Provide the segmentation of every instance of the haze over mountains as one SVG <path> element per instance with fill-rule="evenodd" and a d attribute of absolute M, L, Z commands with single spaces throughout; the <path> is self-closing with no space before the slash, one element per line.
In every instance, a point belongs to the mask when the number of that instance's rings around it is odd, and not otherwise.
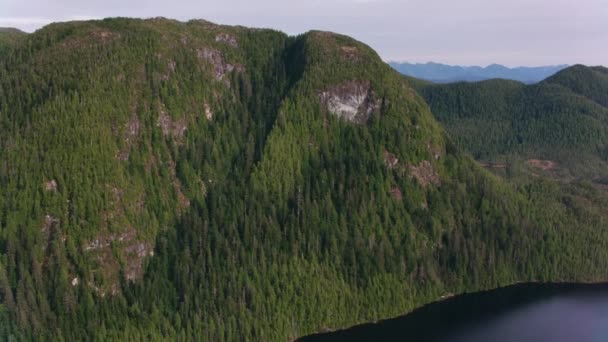
<path fill-rule="evenodd" d="M 497 64 L 493 64 L 486 67 L 474 66 L 454 66 L 431 62 L 423 64 L 418 63 L 414 64 L 405 62 L 389 62 L 391 66 L 404 75 L 438 83 L 447 83 L 461 81 L 467 81 L 471 82 L 497 78 L 514 80 L 529 84 L 538 82 L 546 78 L 567 67 L 567 65 L 563 65 L 532 67 L 520 67 L 510 68 Z"/>
<path fill-rule="evenodd" d="M 523 281 L 595 281 L 608 279 L 608 231 L 601 197 L 576 196 L 541 176 L 515 184 L 497 177 L 477 164 L 436 120 L 431 108 L 416 91 L 420 81 L 406 79 L 382 61 L 371 47 L 335 32 L 313 31 L 293 37 L 273 30 L 217 25 L 201 19 L 184 22 L 160 18 L 146 20 L 114 18 L 102 20 L 51 24 L 31 34 L 0 33 L 0 336 L 18 339 L 73 340 L 242 340 L 283 341 L 319 331 L 400 315 L 446 294 L 475 291 Z M 571 90 L 604 104 L 603 90 L 577 78 L 562 78 Z M 577 106 L 563 114 L 573 120 L 581 116 Z M 572 100 L 568 90 L 550 95 L 558 99 Z M 518 82 L 508 82 L 514 88 L 525 87 Z"/>

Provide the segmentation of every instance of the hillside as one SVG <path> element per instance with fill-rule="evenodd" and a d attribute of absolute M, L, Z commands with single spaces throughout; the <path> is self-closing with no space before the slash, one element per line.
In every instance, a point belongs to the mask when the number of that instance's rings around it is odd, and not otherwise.
<path fill-rule="evenodd" d="M 13 28 L 4 28 L 0 27 L 0 58 L 2 58 L 3 53 L 7 53 L 8 50 L 12 48 L 21 40 L 25 37 L 26 33 L 17 29 Z"/>
<path fill-rule="evenodd" d="M 608 107 L 608 68 L 602 66 L 588 67 L 581 65 L 576 65 L 555 75 L 546 81 L 549 83 L 561 85 L 577 94 L 593 101 L 605 107 Z"/>
<path fill-rule="evenodd" d="M 326 329 L 399 315 L 443 295 L 486 288 L 528 280 L 604 281 L 608 276 L 608 236 L 604 217 L 596 211 L 604 202 L 582 207 L 550 182 L 539 181 L 517 189 L 483 169 L 452 144 L 421 97 L 368 46 L 336 33 L 313 31 L 293 38 L 276 31 L 214 25 L 203 20 L 180 22 L 161 18 L 144 20 L 118 19 L 53 24 L 24 37 L 0 63 L 0 336 L 57 340 L 118 340 L 169 339 L 282 341 Z"/>
<path fill-rule="evenodd" d="M 520 162 L 529 164 L 559 178 L 570 179 L 602 179 L 608 175 L 608 106 L 608 75 L 606 68 L 577 65 L 563 70 L 544 81 L 534 85 L 527 85 L 507 80 L 493 80 L 476 83 L 459 83 L 447 85 L 432 84 L 416 81 L 410 82 L 427 101 L 436 117 L 446 128 L 456 143 L 471 153 L 473 157 L 486 163 L 497 164 L 507 163 L 514 165 Z"/>
<path fill-rule="evenodd" d="M 567 65 L 563 65 L 532 67 L 520 67 L 510 68 L 497 64 L 493 64 L 486 67 L 474 66 L 454 66 L 431 62 L 422 64 L 420 63 L 390 62 L 389 64 L 396 70 L 403 74 L 408 76 L 438 83 L 450 83 L 462 81 L 473 82 L 486 80 L 495 78 L 513 80 L 529 84 L 539 82 L 567 67 Z"/>

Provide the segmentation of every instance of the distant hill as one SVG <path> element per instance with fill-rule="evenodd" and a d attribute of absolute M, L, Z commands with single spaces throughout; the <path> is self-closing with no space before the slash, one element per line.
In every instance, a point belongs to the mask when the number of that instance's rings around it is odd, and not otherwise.
<path fill-rule="evenodd" d="M 0 27 L 0 33 L 5 33 L 22 34 L 26 34 L 25 32 L 20 30 L 16 28 L 10 27 Z"/>
<path fill-rule="evenodd" d="M 6 51 L 14 46 L 20 40 L 28 34 L 16 28 L 10 28 L 0 27 L 0 56 Z"/>
<path fill-rule="evenodd" d="M 479 160 L 486 162 L 503 162 L 508 159 L 522 160 L 529 164 L 545 163 L 540 168 L 560 176 L 604 179 L 608 174 L 608 90 L 608 69 L 601 67 L 591 67 L 576 65 L 561 71 L 538 84 L 528 85 L 508 80 L 490 80 L 474 83 L 436 84 L 410 79 L 410 83 L 426 99 L 437 119 L 442 122 L 455 141 Z"/>
<path fill-rule="evenodd" d="M 402 74 L 438 83 L 448 83 L 462 81 L 466 81 L 473 82 L 497 78 L 514 80 L 529 84 L 538 82 L 546 78 L 567 67 L 567 65 L 544 66 L 538 67 L 522 67 L 510 68 L 497 64 L 493 64 L 486 67 L 472 66 L 454 66 L 431 62 L 423 64 L 402 63 L 396 62 L 389 62 L 391 66 Z"/>
<path fill-rule="evenodd" d="M 575 93 L 594 101 L 603 106 L 608 108 L 608 68 L 602 66 L 588 67 L 581 65 L 576 65 L 558 73 L 546 81 L 549 83 L 562 85 Z"/>

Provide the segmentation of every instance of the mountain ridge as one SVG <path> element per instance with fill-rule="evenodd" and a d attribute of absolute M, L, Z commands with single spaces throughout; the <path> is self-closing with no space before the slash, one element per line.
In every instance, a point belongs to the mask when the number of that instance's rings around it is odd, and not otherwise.
<path fill-rule="evenodd" d="M 3 54 L 14 46 L 22 39 L 27 35 L 27 33 L 18 29 L 10 27 L 0 27 L 0 59 Z"/>
<path fill-rule="evenodd" d="M 428 102 L 439 121 L 443 123 L 454 139 L 477 159 L 502 162 L 512 156 L 525 160 L 539 159 L 556 161 L 565 177 L 600 179 L 605 177 L 604 167 L 607 163 L 605 158 L 608 106 L 608 80 L 605 67 L 589 67 L 581 65 L 575 65 L 560 71 L 554 75 L 536 84 L 530 85 L 504 80 L 490 80 L 473 83 L 432 84 L 410 79 L 411 83 Z"/>
<path fill-rule="evenodd" d="M 465 66 L 449 65 L 431 62 L 423 63 L 418 63 L 396 62 L 392 61 L 388 63 L 398 71 L 405 75 L 421 79 L 438 83 L 451 83 L 461 81 L 473 82 L 496 78 L 510 79 L 526 83 L 536 83 L 567 67 L 567 65 L 560 65 L 533 67 L 517 67 L 509 68 L 499 64 L 492 64 L 485 67 L 475 66 Z"/>

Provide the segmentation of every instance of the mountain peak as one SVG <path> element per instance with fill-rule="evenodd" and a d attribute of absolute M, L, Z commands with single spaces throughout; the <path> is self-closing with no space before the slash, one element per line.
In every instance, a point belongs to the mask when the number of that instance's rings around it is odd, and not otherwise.
<path fill-rule="evenodd" d="M 22 34 L 27 34 L 27 33 L 17 28 L 11 27 L 0 27 L 0 33 L 5 33 Z"/>
<path fill-rule="evenodd" d="M 608 108 L 608 69 L 602 66 L 591 67 L 579 64 L 572 66 L 564 69 L 544 81 L 551 84 L 558 84 L 569 89 L 578 94 L 590 99 L 603 106 Z"/>
<path fill-rule="evenodd" d="M 13 48 L 20 41 L 25 37 L 26 37 L 27 33 L 20 30 L 16 28 L 8 27 L 0 28 L 0 55 Z"/>

